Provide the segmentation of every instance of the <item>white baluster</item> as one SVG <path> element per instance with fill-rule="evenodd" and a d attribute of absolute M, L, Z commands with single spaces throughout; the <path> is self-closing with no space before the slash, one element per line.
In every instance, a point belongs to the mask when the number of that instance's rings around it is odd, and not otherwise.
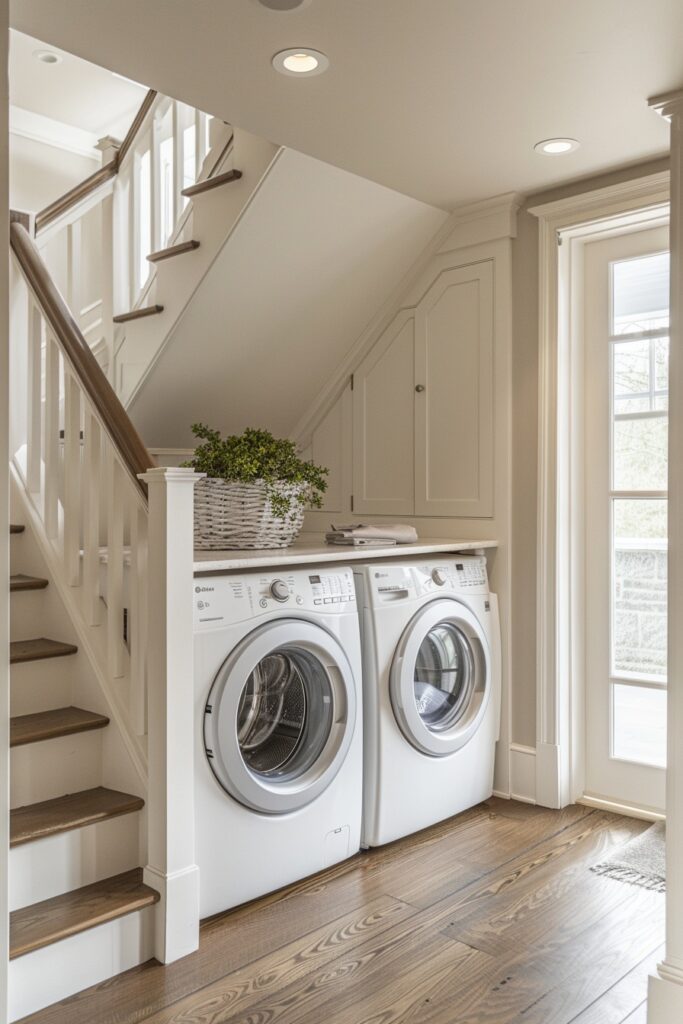
<path fill-rule="evenodd" d="M 107 351 L 107 373 L 110 383 L 114 384 L 114 329 L 113 320 L 114 262 L 114 209 L 113 196 L 106 196 L 102 202 L 101 217 L 101 281 L 102 315 L 103 333 L 106 341 Z"/>
<path fill-rule="evenodd" d="M 67 229 L 67 301 L 76 321 L 80 325 L 80 319 L 82 304 L 81 231 L 81 221 L 77 220 L 69 225 Z"/>
<path fill-rule="evenodd" d="M 47 536 L 51 541 L 58 536 L 59 457 L 59 352 L 57 344 L 52 335 L 48 333 L 46 348 L 46 354 L 44 440 L 45 468 L 43 519 Z"/>
<path fill-rule="evenodd" d="M 123 584 L 124 528 L 125 505 L 121 492 L 121 470 L 113 449 L 108 449 L 107 454 L 107 588 L 106 593 L 108 634 L 107 638 L 109 671 L 112 677 L 119 678 L 124 675 L 124 643 L 123 639 L 124 617 Z"/>
<path fill-rule="evenodd" d="M 28 346 L 27 441 L 27 485 L 29 493 L 37 495 L 41 488 L 41 453 L 42 391 L 42 316 L 29 291 Z"/>
<path fill-rule="evenodd" d="M 147 630 L 146 626 L 147 614 L 147 583 L 148 563 L 147 540 L 147 512 L 140 507 L 138 495 L 133 495 L 131 499 L 130 518 L 130 536 L 131 556 L 129 598 L 129 640 L 131 652 L 131 679 L 130 712 L 133 727 L 139 737 L 147 734 Z"/>
<path fill-rule="evenodd" d="M 151 198 L 150 204 L 151 214 L 151 246 L 153 251 L 163 247 L 164 243 L 162 239 L 161 195 L 160 180 L 160 126 L 158 117 L 154 117 L 152 125 L 150 160 L 150 176 Z"/>
<path fill-rule="evenodd" d="M 195 151 L 195 181 L 199 180 L 201 170 L 203 161 L 206 155 L 205 144 L 204 115 L 198 109 L 194 109 L 194 113 L 195 135 L 194 133 Z"/>
<path fill-rule="evenodd" d="M 65 367 L 64 463 L 64 561 L 67 580 L 70 586 L 78 586 L 80 582 L 80 543 L 81 521 L 80 517 L 81 453 L 80 427 L 81 419 L 80 389 L 69 369 Z"/>
<path fill-rule="evenodd" d="M 173 155 L 173 226 L 177 224 L 183 208 L 183 199 L 181 192 L 183 185 L 183 175 L 184 145 L 181 112 L 181 105 L 177 102 L 173 102 L 172 111 Z"/>
<path fill-rule="evenodd" d="M 101 476 L 101 432 L 99 424 L 93 413 L 87 411 L 84 429 L 84 479 L 83 578 L 83 608 L 87 623 L 94 626 L 101 623 L 100 579 L 100 489 L 102 481 Z"/>

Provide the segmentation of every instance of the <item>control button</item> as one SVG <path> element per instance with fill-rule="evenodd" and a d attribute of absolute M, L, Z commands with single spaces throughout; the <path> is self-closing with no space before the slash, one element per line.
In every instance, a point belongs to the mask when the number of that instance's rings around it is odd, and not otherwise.
<path fill-rule="evenodd" d="M 447 578 L 445 574 L 439 569 L 435 568 L 432 572 L 431 576 L 434 583 L 439 586 L 443 586 L 447 583 Z"/>
<path fill-rule="evenodd" d="M 298 594 L 296 598 L 296 602 L 298 605 L 302 605 L 303 603 L 303 598 L 299 595 Z"/>
<path fill-rule="evenodd" d="M 275 600 L 279 602 L 284 602 L 288 600 L 290 594 L 288 585 L 283 580 L 274 580 L 271 584 L 270 589 L 270 593 Z"/>
<path fill-rule="evenodd" d="M 314 601 L 314 605 L 318 606 L 322 604 L 323 603 L 322 599 L 318 598 L 315 598 Z"/>
<path fill-rule="evenodd" d="M 333 599 L 331 598 L 324 598 L 324 602 L 325 604 L 329 604 L 333 602 Z"/>
<path fill-rule="evenodd" d="M 261 598 L 259 602 L 261 608 L 268 608 L 268 603 L 266 598 Z"/>

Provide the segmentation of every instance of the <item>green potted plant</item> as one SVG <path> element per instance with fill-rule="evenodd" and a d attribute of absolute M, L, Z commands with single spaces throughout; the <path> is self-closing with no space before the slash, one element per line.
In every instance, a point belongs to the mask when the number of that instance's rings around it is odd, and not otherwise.
<path fill-rule="evenodd" d="M 300 532 L 306 507 L 320 507 L 327 484 L 327 469 L 301 459 L 293 441 L 275 438 L 270 431 L 248 428 L 241 434 L 222 438 L 220 432 L 198 423 L 192 425 L 192 432 L 199 441 L 192 460 L 184 464 L 205 475 L 195 486 L 195 546 L 202 549 L 251 548 L 275 548 L 288 546 Z"/>

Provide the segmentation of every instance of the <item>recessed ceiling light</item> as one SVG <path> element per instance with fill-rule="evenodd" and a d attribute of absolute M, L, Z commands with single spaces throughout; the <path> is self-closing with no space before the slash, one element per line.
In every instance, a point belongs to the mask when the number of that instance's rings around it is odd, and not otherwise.
<path fill-rule="evenodd" d="M 285 12 L 291 11 L 301 7 L 308 6 L 312 0 L 257 0 L 258 3 L 267 8 L 274 11 Z"/>
<path fill-rule="evenodd" d="M 329 66 L 329 60 L 326 55 L 319 51 L 307 48 L 293 48 L 278 52 L 272 59 L 273 67 L 282 74 L 299 77 L 309 77 L 323 73 Z"/>
<path fill-rule="evenodd" d="M 53 65 L 61 63 L 63 58 L 58 54 L 52 51 L 46 50 L 38 50 L 33 52 L 33 57 L 37 60 L 44 64 Z"/>
<path fill-rule="evenodd" d="M 570 138 L 553 138 L 538 142 L 534 147 L 535 151 L 549 155 L 562 155 L 568 153 L 577 149 L 580 144 L 577 140 Z"/>

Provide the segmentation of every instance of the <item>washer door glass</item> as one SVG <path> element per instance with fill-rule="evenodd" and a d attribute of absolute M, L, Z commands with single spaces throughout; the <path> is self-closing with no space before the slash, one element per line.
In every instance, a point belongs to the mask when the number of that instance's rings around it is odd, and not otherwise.
<path fill-rule="evenodd" d="M 431 628 L 420 645 L 415 662 L 414 679 L 414 693 L 416 708 L 426 727 L 433 732 L 442 732 L 453 727 L 467 711 L 475 683 L 475 665 L 471 642 L 461 628 L 454 622 L 444 621 Z"/>
<path fill-rule="evenodd" d="M 324 667 L 316 657 L 306 650 L 290 647 L 273 651 L 261 659 L 249 676 L 242 692 L 237 715 L 237 732 L 240 751 L 245 764 L 255 774 L 270 780 L 297 778 L 309 769 L 320 755 L 329 737 L 332 725 L 332 688 Z"/>
<path fill-rule="evenodd" d="M 280 620 L 255 629 L 240 642 L 221 665 L 210 689 L 204 711 L 204 745 L 209 765 L 221 788 L 250 809 L 271 814 L 285 813 L 309 804 L 330 785 L 346 757 L 354 733 L 357 711 L 356 682 L 346 654 L 338 641 L 323 628 L 304 620 Z"/>
<path fill-rule="evenodd" d="M 469 607 L 454 598 L 428 602 L 410 621 L 397 646 L 390 674 L 390 696 L 396 720 L 407 740 L 420 752 L 432 756 L 447 756 L 466 744 L 479 727 L 489 701 L 492 688 L 492 665 L 486 626 Z"/>

